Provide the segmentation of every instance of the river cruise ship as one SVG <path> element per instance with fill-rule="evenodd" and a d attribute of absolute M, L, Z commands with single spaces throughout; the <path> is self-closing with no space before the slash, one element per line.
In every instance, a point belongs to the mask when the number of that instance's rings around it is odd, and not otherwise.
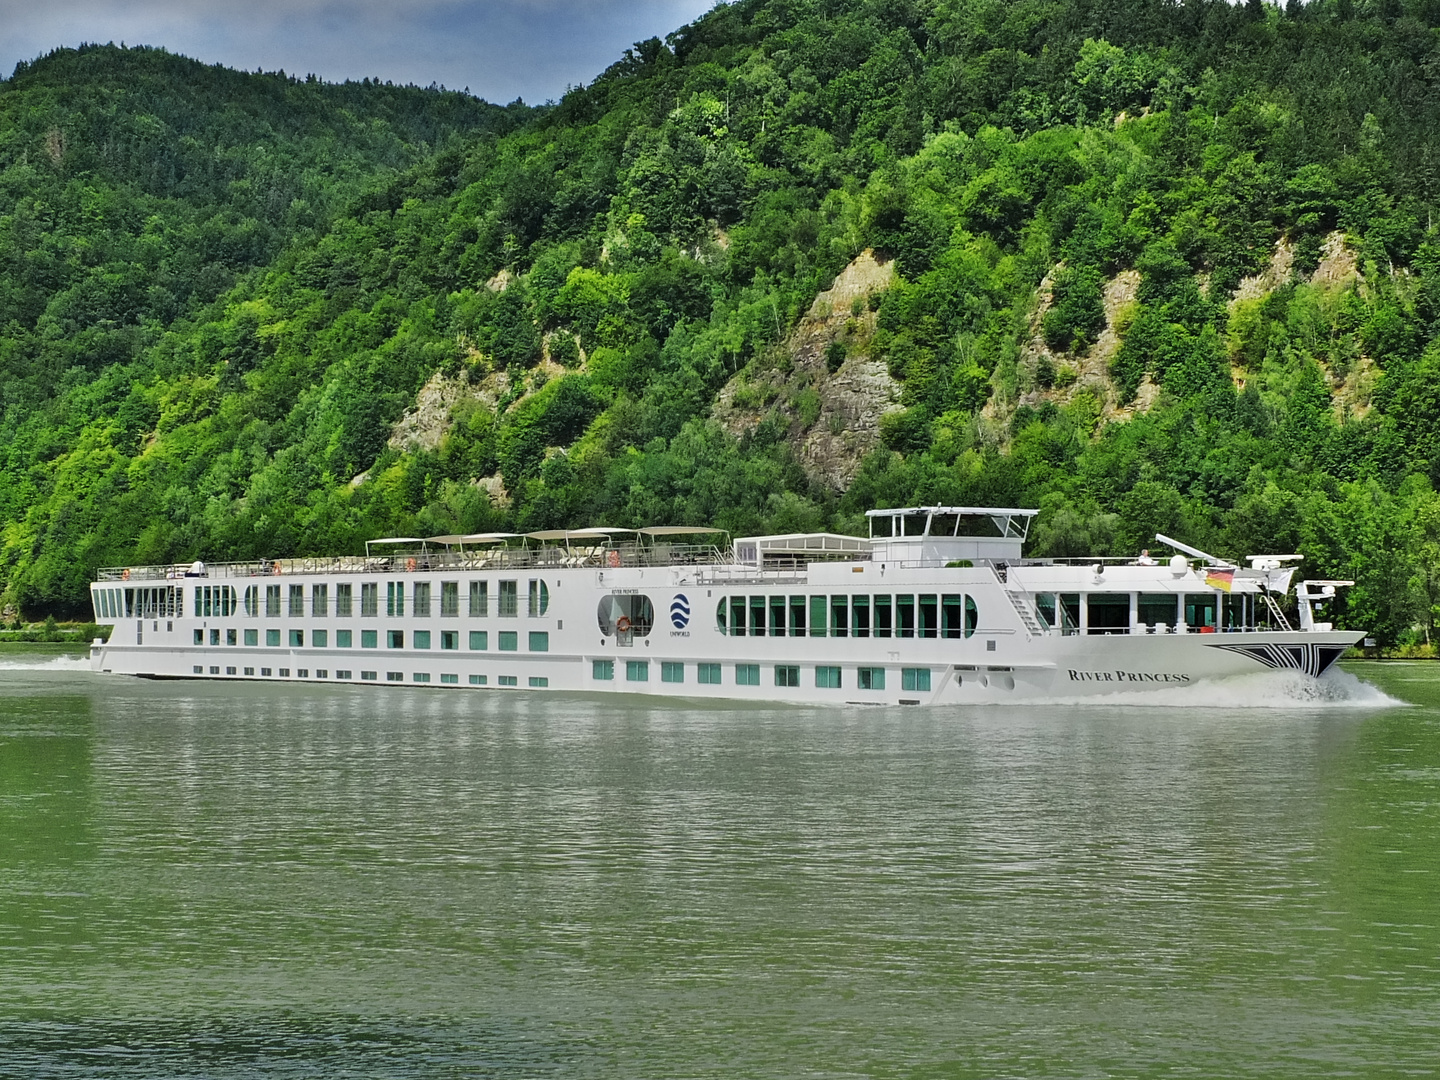
<path fill-rule="evenodd" d="M 466 690 L 575 691 L 824 704 L 924 705 L 1070 699 L 1191 686 L 1277 668 L 1319 676 L 1363 636 L 1317 620 L 1341 581 L 1302 581 L 1287 600 L 1299 555 L 1257 555 L 1235 564 L 1161 535 L 1167 556 L 1070 560 L 1021 557 L 1034 509 L 919 507 L 868 512 L 869 535 L 802 534 L 747 537 L 723 544 L 718 530 L 696 527 L 604 528 L 372 540 L 364 556 L 106 569 L 91 588 L 97 622 L 114 628 L 90 650 L 97 671 L 157 678 L 337 683 Z"/>

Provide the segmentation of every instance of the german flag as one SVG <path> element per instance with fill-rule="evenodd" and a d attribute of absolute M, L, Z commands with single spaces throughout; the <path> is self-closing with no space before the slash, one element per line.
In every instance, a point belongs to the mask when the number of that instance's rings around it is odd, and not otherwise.
<path fill-rule="evenodd" d="M 1231 592 L 1233 587 L 1234 571 L 1229 569 L 1209 569 L 1206 573 L 1206 583 L 1227 593 Z"/>

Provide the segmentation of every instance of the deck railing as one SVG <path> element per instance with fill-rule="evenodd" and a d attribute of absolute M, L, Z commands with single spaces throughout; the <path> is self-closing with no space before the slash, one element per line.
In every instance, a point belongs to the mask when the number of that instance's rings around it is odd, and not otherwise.
<path fill-rule="evenodd" d="M 298 575 L 385 574 L 535 569 L 700 566 L 732 565 L 731 553 L 712 545 L 636 545 L 511 547 L 470 550 L 414 550 L 378 555 L 256 560 L 207 564 L 179 564 L 103 568 L 97 572 L 99 581 L 158 581 L 191 578 L 221 579 L 252 578 Z"/>

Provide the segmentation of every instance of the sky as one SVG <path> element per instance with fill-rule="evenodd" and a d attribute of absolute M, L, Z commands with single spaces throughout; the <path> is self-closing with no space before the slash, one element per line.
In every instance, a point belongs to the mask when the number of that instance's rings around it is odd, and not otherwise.
<path fill-rule="evenodd" d="M 333 82 L 368 77 L 427 86 L 434 82 L 503 104 L 520 97 L 532 105 L 559 98 L 568 86 L 588 83 L 636 41 L 669 33 L 710 9 L 715 0 L 243 0 L 0 0 L 0 70 L 7 78 L 18 61 L 35 59 L 55 48 L 89 42 L 161 46 L 175 53 L 244 70 L 282 70 L 297 75 L 315 74 Z"/>

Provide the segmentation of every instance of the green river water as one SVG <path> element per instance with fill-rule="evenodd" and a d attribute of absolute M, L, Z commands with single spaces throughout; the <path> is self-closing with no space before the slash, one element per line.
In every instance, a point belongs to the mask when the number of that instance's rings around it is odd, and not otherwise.
<path fill-rule="evenodd" d="M 1143 704 L 971 709 L 785 709 L 501 692 L 154 682 L 91 675 L 79 661 L 0 653 L 0 1077 L 1282 1077 L 1435 1075 L 1440 1058 L 1440 664 L 1358 664 L 1313 690 L 1268 674 L 1220 695 L 1196 688 Z"/>

